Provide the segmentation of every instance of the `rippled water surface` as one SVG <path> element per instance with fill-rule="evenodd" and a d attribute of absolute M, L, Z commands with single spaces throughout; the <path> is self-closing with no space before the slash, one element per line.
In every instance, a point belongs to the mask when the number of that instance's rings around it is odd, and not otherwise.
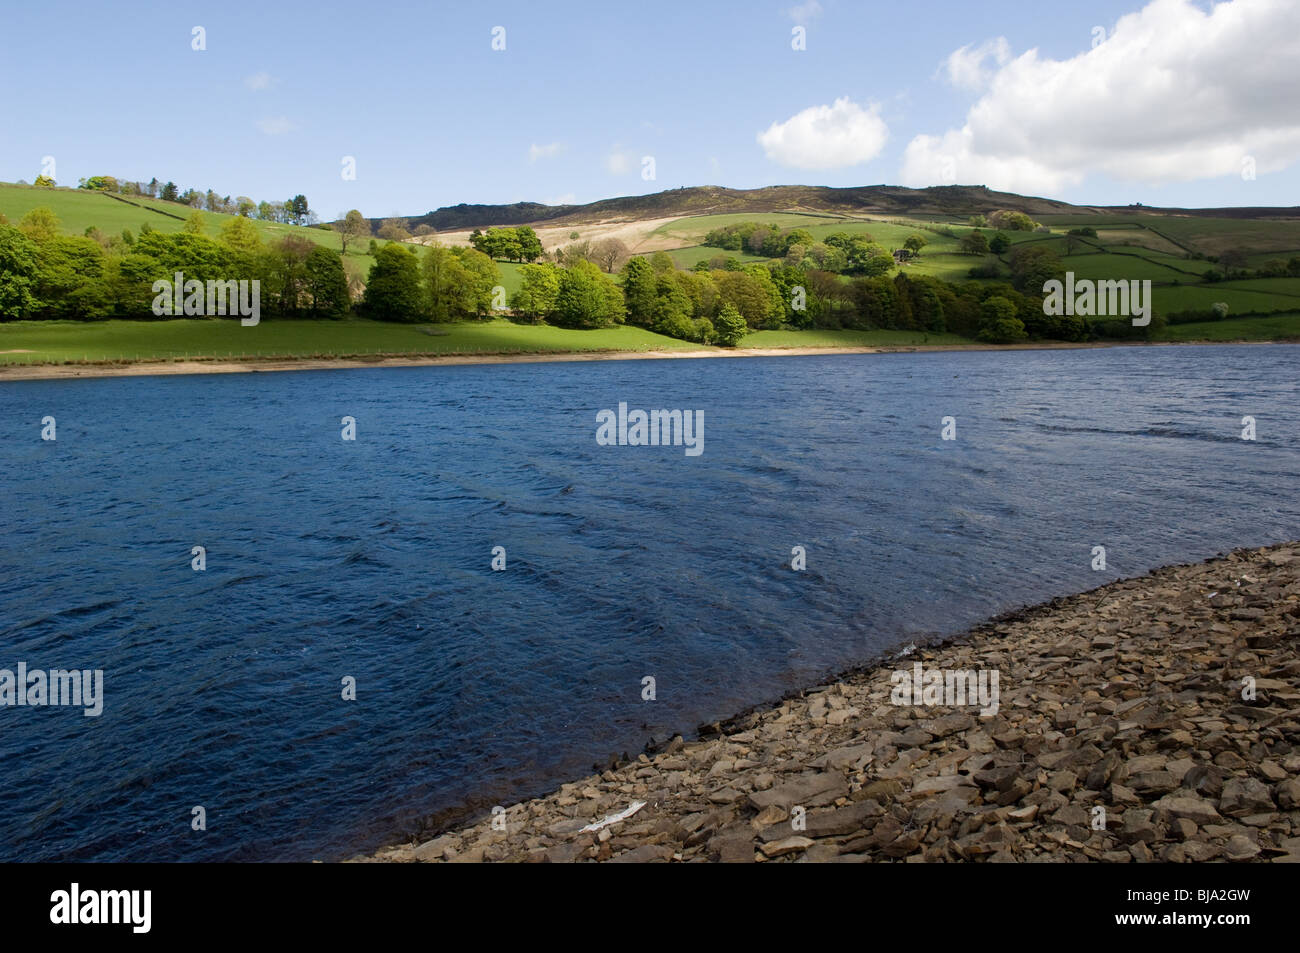
<path fill-rule="evenodd" d="M 538 364 L 0 383 L 0 668 L 103 668 L 106 707 L 98 719 L 69 708 L 0 707 L 0 859 L 336 859 L 379 844 L 428 815 L 513 801 L 588 771 L 593 762 L 771 698 L 920 637 L 954 633 L 989 615 L 1172 563 L 1300 536 L 1299 346 L 1275 345 Z M 704 454 L 691 458 L 679 447 L 598 447 L 594 415 L 617 406 L 703 410 Z M 44 415 L 57 417 L 57 442 L 39 440 Z M 1107 546 L 1107 571 L 1090 570 L 1092 546 Z M 192 806 L 206 807 L 208 831 L 190 831 Z M 789 569 L 792 546 L 807 547 L 807 571 Z M 1257 418 L 1258 440 L 1240 440 L 1242 416 Z M 357 418 L 356 442 L 339 439 L 343 415 Z M 956 417 L 957 441 L 940 440 L 941 417 Z M 193 545 L 207 547 L 207 571 L 190 569 Z M 508 570 L 491 572 L 491 548 L 505 546 Z M 657 700 L 641 700 L 643 676 L 656 678 Z M 341 699 L 343 677 L 356 677 L 357 701 Z"/>

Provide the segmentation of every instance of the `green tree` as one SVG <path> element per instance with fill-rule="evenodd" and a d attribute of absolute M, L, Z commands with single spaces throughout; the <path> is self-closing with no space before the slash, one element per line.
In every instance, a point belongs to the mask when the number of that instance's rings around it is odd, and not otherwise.
<path fill-rule="evenodd" d="M 959 244 L 960 251 L 965 254 L 982 255 L 989 253 L 989 244 L 987 238 L 978 228 L 963 236 Z"/>
<path fill-rule="evenodd" d="M 370 270 L 364 297 L 364 305 L 367 315 L 378 320 L 408 322 L 419 322 L 423 310 L 420 291 L 420 268 L 415 254 L 400 244 L 393 243 L 382 246 L 375 255 L 375 261 Z"/>
<path fill-rule="evenodd" d="M 58 235 L 60 222 L 54 212 L 49 207 L 41 206 L 29 210 L 22 218 L 19 223 L 18 228 L 25 236 L 39 244 L 50 241 Z"/>
<path fill-rule="evenodd" d="M 333 228 L 339 232 L 343 254 L 347 253 L 348 244 L 364 241 L 371 237 L 371 229 L 369 221 L 357 210 L 353 209 L 348 211 L 342 221 L 333 223 Z"/>
<path fill-rule="evenodd" d="M 33 291 L 37 270 L 38 248 L 20 229 L 0 224 L 0 320 L 15 320 L 28 317 L 37 304 Z"/>
<path fill-rule="evenodd" d="M 883 246 L 865 239 L 860 236 L 852 239 L 844 249 L 847 259 L 847 271 L 853 274 L 865 275 L 869 277 L 886 274 L 896 265 L 893 257 Z"/>
<path fill-rule="evenodd" d="M 651 328 L 658 333 L 683 339 L 691 339 L 694 335 L 694 327 L 692 319 L 693 304 L 689 296 L 675 279 L 672 273 L 658 275 L 656 279 L 655 300 L 652 311 L 653 317 Z"/>
<path fill-rule="evenodd" d="M 550 322 L 562 327 L 579 328 L 594 328 L 611 326 L 622 321 L 625 312 L 621 291 L 595 264 L 583 260 L 562 271 L 556 307 Z"/>
<path fill-rule="evenodd" d="M 407 227 L 407 220 L 403 218 L 390 218 L 383 221 L 377 232 L 378 237 L 389 241 L 406 242 L 413 237 Z"/>
<path fill-rule="evenodd" d="M 182 227 L 182 233 L 192 235 L 203 235 L 205 232 L 205 225 L 206 221 L 205 217 L 201 211 L 196 210 L 187 217 Z"/>
<path fill-rule="evenodd" d="M 489 314 L 492 301 L 492 289 L 501 281 L 496 264 L 482 252 L 466 248 L 448 248 L 435 243 L 426 250 L 422 264 L 428 309 L 434 321 L 441 322 L 464 320 Z"/>
<path fill-rule="evenodd" d="M 850 290 L 856 313 L 855 323 L 859 328 L 870 329 L 895 329 L 899 327 L 899 314 L 898 289 L 894 282 L 884 275 L 872 278 L 857 278 L 851 283 Z"/>
<path fill-rule="evenodd" d="M 634 256 L 625 263 L 622 273 L 623 279 L 623 290 L 627 313 L 628 322 L 641 327 L 648 327 L 653 323 L 656 292 L 656 274 L 648 262 L 643 256 Z"/>
<path fill-rule="evenodd" d="M 915 256 L 919 256 L 921 249 L 927 245 L 928 241 L 924 236 L 917 234 L 912 234 L 903 242 L 903 247 Z"/>
<path fill-rule="evenodd" d="M 761 264 L 752 264 L 746 268 L 746 273 L 751 277 L 766 300 L 765 314 L 758 327 L 777 328 L 786 312 L 786 303 L 772 278 L 771 271 L 765 266 Z"/>
<path fill-rule="evenodd" d="M 311 215 L 311 211 L 309 207 L 308 201 L 304 195 L 300 194 L 285 202 L 286 210 L 290 216 L 290 221 L 297 224 L 305 224 Z"/>
<path fill-rule="evenodd" d="M 555 309 L 560 287 L 558 270 L 550 262 L 540 264 L 523 264 L 519 270 L 521 283 L 510 303 L 517 313 L 533 322 L 545 321 Z"/>
<path fill-rule="evenodd" d="M 1031 245 L 1021 245 L 1014 250 L 1010 259 L 1013 286 L 1020 291 L 1041 297 L 1045 283 L 1050 280 L 1064 280 L 1064 265 L 1054 252 L 1035 243 Z"/>
<path fill-rule="evenodd" d="M 752 273 L 744 272 L 716 271 L 710 273 L 718 290 L 720 305 L 732 305 L 745 319 L 749 327 L 755 329 L 764 327 L 772 316 L 774 302 L 778 316 L 784 308 L 774 284 L 769 277 L 766 286 Z"/>
<path fill-rule="evenodd" d="M 807 229 L 797 228 L 789 231 L 783 236 L 784 240 L 784 247 L 783 251 L 788 252 L 791 246 L 798 244 L 808 247 L 815 243 L 815 238 Z"/>
<path fill-rule="evenodd" d="M 1004 232 L 996 232 L 988 242 L 988 247 L 991 252 L 999 255 L 1005 253 L 1011 246 L 1011 240 Z"/>
<path fill-rule="evenodd" d="M 443 323 L 459 319 L 461 291 L 468 278 L 460 261 L 448 248 L 435 241 L 427 247 L 421 263 L 428 311 L 433 321 Z"/>
<path fill-rule="evenodd" d="M 664 251 L 656 251 L 651 255 L 650 264 L 653 270 L 658 274 L 663 274 L 675 270 L 675 263 L 670 255 Z"/>
<path fill-rule="evenodd" d="M 56 181 L 51 177 L 42 174 L 37 176 L 34 182 L 34 186 L 51 188 L 56 185 Z"/>
<path fill-rule="evenodd" d="M 516 229 L 520 252 L 520 260 L 524 262 L 532 262 L 543 256 L 544 252 L 543 245 L 533 229 L 525 225 Z"/>
<path fill-rule="evenodd" d="M 1024 324 L 1016 315 L 1017 311 L 1015 303 L 1003 296 L 993 296 L 986 299 L 980 306 L 980 323 L 979 339 L 995 343 L 1011 343 L 1028 337 Z"/>
<path fill-rule="evenodd" d="M 988 217 L 989 224 L 994 228 L 1015 231 L 1032 231 L 1038 227 L 1038 223 L 1025 213 L 1011 210 L 997 210 Z"/>
<path fill-rule="evenodd" d="M 238 251 L 254 253 L 260 250 L 262 246 L 262 240 L 257 228 L 249 219 L 242 217 L 235 217 L 226 222 L 220 229 L 219 240 L 228 247 Z"/>
<path fill-rule="evenodd" d="M 38 245 L 37 266 L 33 290 L 36 301 L 36 317 L 78 319 L 96 319 L 106 316 L 110 303 L 108 291 L 102 279 L 105 273 L 106 255 L 101 245 L 93 239 L 82 236 L 55 236 Z"/>
<path fill-rule="evenodd" d="M 677 270 L 672 273 L 672 277 L 692 301 L 692 313 L 697 321 L 711 319 L 717 312 L 719 305 L 719 297 L 717 289 L 711 277 L 707 272 Z"/>
<path fill-rule="evenodd" d="M 734 347 L 738 345 L 748 330 L 748 325 L 745 319 L 734 306 L 727 304 L 719 312 L 717 316 L 713 321 L 714 333 L 714 340 L 720 345 L 726 347 Z"/>
<path fill-rule="evenodd" d="M 340 253 L 317 244 L 307 256 L 304 267 L 306 274 L 306 294 L 310 301 L 309 309 L 313 316 L 335 318 L 345 316 L 351 305 L 351 297 Z"/>
<path fill-rule="evenodd" d="M 504 260 L 523 260 L 522 244 L 518 231 L 514 227 L 502 228 L 490 227 L 486 233 L 476 232 L 469 237 L 473 248 L 493 259 Z"/>
<path fill-rule="evenodd" d="M 458 247 L 453 249 L 453 253 L 460 261 L 468 277 L 468 283 L 464 291 L 463 300 L 470 302 L 470 311 L 466 316 L 484 317 L 489 315 L 492 307 L 493 289 L 501 283 L 500 271 L 495 262 L 488 256 L 472 248 Z"/>
<path fill-rule="evenodd" d="M 307 265 L 308 258 L 317 246 L 305 236 L 290 234 L 274 242 L 262 258 L 265 274 L 263 284 L 264 298 L 269 299 L 272 309 L 286 315 L 295 315 L 310 308 Z"/>
<path fill-rule="evenodd" d="M 844 272 L 848 266 L 847 258 L 841 248 L 822 242 L 818 242 L 809 247 L 808 255 L 819 269 L 838 274 Z"/>

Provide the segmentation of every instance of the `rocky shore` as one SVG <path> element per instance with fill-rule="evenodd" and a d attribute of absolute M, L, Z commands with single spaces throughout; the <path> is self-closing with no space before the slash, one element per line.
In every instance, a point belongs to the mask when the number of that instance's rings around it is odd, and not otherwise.
<path fill-rule="evenodd" d="M 1300 854 L 1300 542 L 1160 570 L 998 619 L 940 646 L 924 648 L 721 724 L 704 726 L 697 741 L 674 739 L 660 750 L 419 844 L 391 847 L 357 861 L 376 862 L 669 862 L 945 862 L 1298 862 Z M 963 684 L 961 673 L 986 674 L 984 698 L 941 694 Z M 923 685 L 921 703 L 900 697 Z"/>

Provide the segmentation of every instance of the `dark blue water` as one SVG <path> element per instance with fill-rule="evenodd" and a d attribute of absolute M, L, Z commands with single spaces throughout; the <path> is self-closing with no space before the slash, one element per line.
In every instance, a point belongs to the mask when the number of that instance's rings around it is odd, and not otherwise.
<path fill-rule="evenodd" d="M 0 386 L 0 668 L 103 668 L 106 706 L 98 719 L 69 708 L 0 707 L 0 859 L 175 860 L 339 858 L 378 845 L 433 813 L 514 801 L 586 772 L 594 761 L 739 710 L 921 637 L 954 633 L 999 612 L 1174 562 L 1300 537 L 1299 346 L 1218 347 L 542 364 L 8 383 Z M 703 410 L 704 454 L 690 458 L 681 447 L 597 447 L 595 413 L 619 405 Z M 807 547 L 807 572 L 788 569 L 793 545 Z M 40 419 L 57 417 L 57 442 L 40 441 Z M 207 547 L 207 572 L 191 570 L 191 546 Z M 357 418 L 357 441 L 340 440 L 341 416 Z M 1107 546 L 1107 571 L 1090 569 L 1092 546 Z M 1245 414 L 1257 417 L 1258 440 L 1238 438 Z M 491 572 L 491 548 L 505 546 L 508 570 Z M 940 440 L 940 419 L 957 418 L 957 441 Z M 207 809 L 207 831 L 190 830 L 193 806 Z M 645 675 L 657 679 L 657 700 L 640 698 Z M 343 677 L 356 678 L 357 700 L 341 699 Z"/>

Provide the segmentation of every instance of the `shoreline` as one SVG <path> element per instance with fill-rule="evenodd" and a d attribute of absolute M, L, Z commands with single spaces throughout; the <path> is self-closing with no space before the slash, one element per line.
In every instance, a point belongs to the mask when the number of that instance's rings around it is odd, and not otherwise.
<path fill-rule="evenodd" d="M 631 760 L 425 840 L 387 847 L 347 862 L 678 862 L 1247 861 L 1300 862 L 1300 684 L 1300 541 L 1237 550 L 1197 563 L 1174 565 L 995 617 L 951 638 L 846 670 L 824 682 L 698 728 L 696 741 L 677 736 Z M 960 705 L 898 704 L 892 673 L 919 665 L 928 670 L 999 672 L 992 712 Z"/>
<path fill-rule="evenodd" d="M 342 358 L 299 358 L 197 359 L 142 361 L 125 363 L 0 364 L 0 384 L 5 381 L 273 372 L 307 370 L 326 370 L 534 363 L 560 363 L 589 361 L 779 357 L 860 354 L 1064 350 L 1124 347 L 1175 347 L 1256 345 L 1261 346 L 1290 343 L 1286 341 L 1210 341 L 1176 342 L 1117 341 L 1113 342 L 1043 342 L 1007 345 L 911 345 L 809 346 L 727 349 L 723 348 L 637 351 L 616 350 L 457 354 L 405 356 L 399 354 Z"/>

